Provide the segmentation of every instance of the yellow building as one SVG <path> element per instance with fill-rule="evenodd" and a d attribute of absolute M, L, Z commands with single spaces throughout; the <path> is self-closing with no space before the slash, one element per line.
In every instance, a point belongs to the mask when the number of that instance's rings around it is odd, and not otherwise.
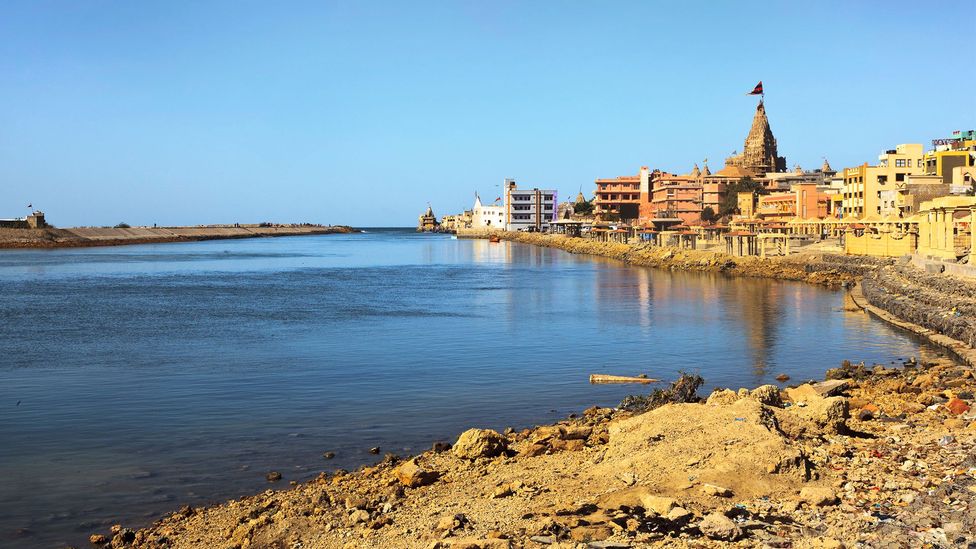
<path fill-rule="evenodd" d="M 852 218 L 861 219 L 869 215 L 881 215 L 884 210 L 897 209 L 894 192 L 899 183 L 904 183 L 910 175 L 923 173 L 923 146 L 919 144 L 901 144 L 894 149 L 886 151 L 880 155 L 878 165 L 872 167 L 866 163 L 855 168 L 845 168 L 842 172 L 844 183 L 842 217 L 846 219 Z"/>
<path fill-rule="evenodd" d="M 933 140 L 934 150 L 925 153 L 923 160 L 924 173 L 941 177 L 943 183 L 951 185 L 963 185 L 962 175 L 972 172 L 972 168 L 976 165 L 976 132 L 970 130 L 966 132 L 956 131 L 951 138 Z"/>
<path fill-rule="evenodd" d="M 964 196 L 947 196 L 920 204 L 918 218 L 918 245 L 917 252 L 920 256 L 935 259 L 955 261 L 969 254 L 976 246 L 976 231 L 973 231 L 973 225 L 976 221 L 976 197 Z"/>

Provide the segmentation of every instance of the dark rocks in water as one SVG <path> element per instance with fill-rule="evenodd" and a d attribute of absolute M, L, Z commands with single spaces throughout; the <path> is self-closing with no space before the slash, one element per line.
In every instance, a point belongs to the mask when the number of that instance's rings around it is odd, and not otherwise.
<path fill-rule="evenodd" d="M 266 477 L 267 481 L 271 482 L 275 482 L 280 481 L 282 478 L 281 472 L 274 471 L 270 472 L 266 475 Z"/>
<path fill-rule="evenodd" d="M 785 382 L 789 380 L 790 380 L 790 376 L 786 374 L 781 374 L 775 377 L 775 379 L 780 382 Z"/>
<path fill-rule="evenodd" d="M 629 395 L 620 403 L 619 408 L 633 412 L 645 412 L 670 403 L 686 403 L 697 402 L 701 399 L 697 395 L 698 388 L 704 383 L 704 379 L 698 375 L 681 372 L 679 378 L 666 389 L 656 389 L 649 395 Z"/>
<path fill-rule="evenodd" d="M 89 542 L 93 545 L 104 545 L 109 542 L 108 538 L 102 534 L 93 534 L 89 536 Z"/>
<path fill-rule="evenodd" d="M 329 460 L 333 459 L 335 457 L 335 453 L 330 451 L 331 452 L 326 452 L 323 454 L 323 458 Z"/>
<path fill-rule="evenodd" d="M 374 455 L 378 455 L 379 454 L 381 450 L 380 447 L 373 447 L 369 449 L 369 453 Z"/>
<path fill-rule="evenodd" d="M 432 447 L 432 451 L 436 453 L 440 453 L 448 451 L 452 449 L 452 444 L 446 442 L 442 442 L 438 441 L 433 443 Z"/>

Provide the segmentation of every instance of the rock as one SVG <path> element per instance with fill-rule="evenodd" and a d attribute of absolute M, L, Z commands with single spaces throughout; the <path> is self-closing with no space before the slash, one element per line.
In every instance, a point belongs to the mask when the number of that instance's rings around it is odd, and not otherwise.
<path fill-rule="evenodd" d="M 435 442 L 432 446 L 432 451 L 436 453 L 440 453 L 445 452 L 451 450 L 452 446 L 450 443 L 442 442 Z"/>
<path fill-rule="evenodd" d="M 563 438 L 567 440 L 584 440 L 590 437 L 593 431 L 592 427 L 573 427 L 571 428 L 567 428 L 564 433 Z"/>
<path fill-rule="evenodd" d="M 605 540 L 613 534 L 613 530 L 609 526 L 603 525 L 589 525 L 574 527 L 570 532 L 570 539 L 580 542 L 599 541 Z"/>
<path fill-rule="evenodd" d="M 430 546 L 433 549 L 510 549 L 511 545 L 510 541 L 506 539 L 488 537 L 484 539 L 472 538 L 457 538 L 441 540 Z"/>
<path fill-rule="evenodd" d="M 807 486 L 801 489 L 799 497 L 800 501 L 819 507 L 837 505 L 838 499 L 833 490 L 827 487 L 813 486 Z"/>
<path fill-rule="evenodd" d="M 485 457 L 495 457 L 500 455 L 507 450 L 507 439 L 495 431 L 491 430 L 475 429 L 470 429 L 460 435 L 457 441 L 453 446 L 452 451 L 455 456 L 464 459 L 475 459 Z"/>
<path fill-rule="evenodd" d="M 779 390 L 775 385 L 768 384 L 759 387 L 750 392 L 750 396 L 762 404 L 769 406 L 782 407 L 782 402 Z"/>
<path fill-rule="evenodd" d="M 709 538 L 717 540 L 732 541 L 739 537 L 740 531 L 733 521 L 720 512 L 713 512 L 705 517 L 698 526 L 700 531 Z"/>
<path fill-rule="evenodd" d="M 364 498 L 356 496 L 347 496 L 344 501 L 344 505 L 347 510 L 358 509 L 365 509 L 367 505 L 367 502 Z"/>
<path fill-rule="evenodd" d="M 961 419 L 955 418 L 950 418 L 943 421 L 943 426 L 950 430 L 956 430 L 963 429 L 967 427 L 966 421 Z"/>
<path fill-rule="evenodd" d="M 490 499 L 498 499 L 508 497 L 514 494 L 511 486 L 508 484 L 503 484 L 503 485 L 496 487 L 494 491 L 490 494 Z"/>
<path fill-rule="evenodd" d="M 869 403 L 865 405 L 859 410 L 857 414 L 857 418 L 861 421 L 868 421 L 876 417 L 880 411 L 878 406 Z"/>
<path fill-rule="evenodd" d="M 381 449 L 380 447 L 373 447 L 369 449 L 369 453 L 374 455 L 378 455 L 380 453 Z"/>
<path fill-rule="evenodd" d="M 323 454 L 323 458 L 329 460 L 333 459 L 335 457 L 335 453 L 333 452 L 326 452 Z"/>
<path fill-rule="evenodd" d="M 732 497 L 733 494 L 731 489 L 707 483 L 702 485 L 702 492 L 707 495 L 719 497 Z"/>
<path fill-rule="evenodd" d="M 539 456 L 545 454 L 548 447 L 542 444 L 534 443 L 529 445 L 519 453 L 523 456 L 532 457 Z"/>
<path fill-rule="evenodd" d="M 103 545 L 108 543 L 109 539 L 105 535 L 101 534 L 92 534 L 89 538 L 89 542 L 94 545 Z"/>
<path fill-rule="evenodd" d="M 267 473 L 266 478 L 267 481 L 272 482 L 276 482 L 281 480 L 282 476 L 280 472 L 274 471 L 270 471 L 272 472 Z"/>
<path fill-rule="evenodd" d="M 970 410 L 970 406 L 964 401 L 958 398 L 953 397 L 945 405 L 948 410 L 954 415 L 960 415 Z"/>
<path fill-rule="evenodd" d="M 777 375 L 775 379 L 780 382 L 785 382 L 791 379 L 789 375 L 785 374 L 779 374 L 781 375 Z"/>
<path fill-rule="evenodd" d="M 676 507 L 667 512 L 666 518 L 671 521 L 677 523 L 681 523 L 689 520 L 692 516 L 691 512 L 682 507 Z"/>
<path fill-rule="evenodd" d="M 434 483 L 440 476 L 439 472 L 423 470 L 417 463 L 415 459 L 411 459 L 398 466 L 396 470 L 396 476 L 400 483 L 407 487 L 414 488 L 428 485 Z"/>
<path fill-rule="evenodd" d="M 678 507 L 677 501 L 673 498 L 648 494 L 642 494 L 640 497 L 641 506 L 648 510 L 652 511 L 658 515 L 662 516 L 666 516 L 674 509 Z"/>
<path fill-rule="evenodd" d="M 361 509 L 356 509 L 350 513 L 349 518 L 349 524 L 353 525 L 367 522 L 370 517 L 369 513 L 365 510 Z"/>
<path fill-rule="evenodd" d="M 441 532 L 450 533 L 457 529 L 462 528 L 470 522 L 466 515 L 458 513 L 460 514 L 450 515 L 441 517 L 434 529 Z"/>
<path fill-rule="evenodd" d="M 729 389 L 717 389 L 711 393 L 706 401 L 706 405 L 728 405 L 733 403 L 739 399 L 739 395 L 735 392 Z"/>
<path fill-rule="evenodd" d="M 132 544 L 136 537 L 135 531 L 125 528 L 121 528 L 112 539 L 111 546 L 114 549 L 119 549 Z"/>
<path fill-rule="evenodd" d="M 820 426 L 835 430 L 842 428 L 848 416 L 848 400 L 843 397 L 833 397 L 823 398 L 812 385 L 806 384 L 795 388 L 787 388 L 786 393 L 797 406 L 791 407 L 790 410 L 802 417 L 813 421 Z"/>
<path fill-rule="evenodd" d="M 823 382 L 817 383 L 812 386 L 815 391 L 821 396 L 825 397 L 832 396 L 836 396 L 849 387 L 849 380 L 843 379 L 830 379 Z"/>

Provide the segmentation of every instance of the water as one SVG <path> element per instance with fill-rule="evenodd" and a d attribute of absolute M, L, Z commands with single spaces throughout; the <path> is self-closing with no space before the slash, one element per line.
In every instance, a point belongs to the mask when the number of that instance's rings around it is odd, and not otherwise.
<path fill-rule="evenodd" d="M 141 526 L 184 504 L 200 505 L 263 490 L 267 471 L 282 471 L 285 481 L 306 479 L 336 467 L 352 468 L 380 459 L 367 452 L 373 446 L 397 453 L 418 452 L 469 427 L 520 427 L 550 421 L 594 404 L 613 405 L 638 386 L 589 386 L 589 373 L 638 374 L 672 380 L 679 370 L 702 373 L 709 385 L 756 387 L 785 372 L 795 379 L 816 378 L 845 359 L 883 363 L 918 354 L 918 343 L 863 314 L 844 311 L 844 294 L 802 284 L 659 271 L 524 245 L 465 240 L 400 231 L 86 249 L 0 252 L 0 532 L 0 546 L 45 547 L 83 543 L 88 534 L 115 522 Z M 331 462 L 321 458 L 326 450 L 338 454 Z"/>

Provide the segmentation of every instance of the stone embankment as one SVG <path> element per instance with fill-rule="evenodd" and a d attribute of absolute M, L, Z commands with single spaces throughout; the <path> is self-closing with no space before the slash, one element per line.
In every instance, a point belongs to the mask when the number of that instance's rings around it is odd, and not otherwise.
<path fill-rule="evenodd" d="M 724 273 L 733 276 L 738 276 L 798 281 L 829 286 L 836 286 L 853 282 L 867 273 L 892 264 L 891 260 L 863 257 L 854 259 L 844 256 L 813 254 L 796 255 L 782 258 L 735 257 L 722 253 L 708 251 L 651 246 L 646 244 L 627 244 L 534 233 L 496 232 L 500 238 L 516 242 L 561 249 L 571 253 L 595 255 L 621 260 L 636 265 L 653 267 L 679 271 Z"/>
<path fill-rule="evenodd" d="M 0 248 L 50 248 L 104 246 L 225 239 L 343 233 L 357 232 L 353 228 L 344 226 L 301 225 L 296 224 L 265 226 L 256 225 L 222 226 L 168 227 L 95 228 L 0 229 Z"/>
<path fill-rule="evenodd" d="M 969 409 L 976 383 L 971 371 L 943 357 L 925 356 L 896 368 L 845 364 L 828 372 L 829 381 L 785 388 L 769 385 L 752 390 L 717 390 L 707 398 L 667 404 L 643 413 L 594 407 L 551 426 L 502 433 L 476 429 L 462 434 L 453 446 L 442 444 L 410 460 L 388 455 L 381 462 L 352 473 L 324 474 L 312 481 L 207 508 L 185 508 L 136 533 L 120 526 L 95 538 L 118 547 L 156 547 L 491 548 L 703 547 L 733 545 L 744 547 L 960 547 L 976 539 L 976 462 L 971 451 L 976 440 L 976 415 Z"/>

